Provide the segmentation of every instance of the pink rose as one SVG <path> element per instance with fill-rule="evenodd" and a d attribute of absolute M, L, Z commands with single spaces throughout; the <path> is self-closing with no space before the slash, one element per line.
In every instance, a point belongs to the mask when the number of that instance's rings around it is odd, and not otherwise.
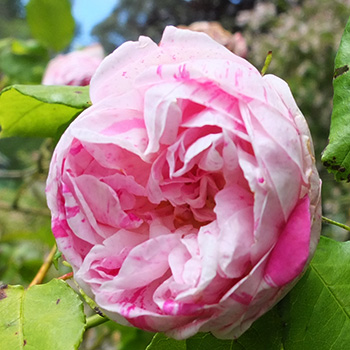
<path fill-rule="evenodd" d="M 50 61 L 46 69 L 42 82 L 45 85 L 69 85 L 82 86 L 89 85 L 92 76 L 104 58 L 104 51 L 100 44 L 94 44 L 83 49 L 63 55 L 59 55 Z"/>
<path fill-rule="evenodd" d="M 90 92 L 93 105 L 81 114 L 69 127 L 58 144 L 53 156 L 47 186 L 48 203 L 52 213 L 52 228 L 59 248 L 72 265 L 77 282 L 110 318 L 120 323 L 152 331 L 161 331 L 174 338 L 183 339 L 201 331 L 210 331 L 219 338 L 236 338 L 290 290 L 307 266 L 318 242 L 321 222 L 320 205 L 320 182 L 315 166 L 312 143 L 308 127 L 285 82 L 272 75 L 262 76 L 249 62 L 235 55 L 203 33 L 167 27 L 159 46 L 146 37 L 140 37 L 139 42 L 127 42 L 106 58 L 92 78 Z"/>

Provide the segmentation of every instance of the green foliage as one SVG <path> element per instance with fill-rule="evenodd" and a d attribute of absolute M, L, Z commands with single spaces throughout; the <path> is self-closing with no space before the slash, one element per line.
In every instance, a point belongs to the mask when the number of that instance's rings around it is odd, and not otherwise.
<path fill-rule="evenodd" d="M 45 249 L 42 248 L 43 246 L 32 240 L 27 240 L 30 233 L 26 233 L 27 237 L 20 240 L 17 235 L 18 242 L 2 242 L 0 246 L 0 273 L 2 282 L 7 282 L 13 284 L 29 284 L 33 277 L 33 271 L 38 271 L 42 263 L 42 258 L 45 254 Z"/>
<path fill-rule="evenodd" d="M 171 339 L 160 333 L 156 334 L 151 343 L 147 348 L 147 350 L 223 350 L 280 350 L 282 342 L 282 326 L 281 321 L 277 312 L 277 308 L 274 308 L 255 322 L 249 330 L 245 332 L 242 336 L 235 340 L 224 340 L 218 339 L 209 333 L 199 333 L 192 337 L 186 340 L 178 341 Z"/>
<path fill-rule="evenodd" d="M 56 86 L 35 86 L 15 85 L 4 89 L 0 96 L 0 115 L 1 137 L 20 136 L 29 137 L 59 137 L 72 120 L 91 104 L 89 100 L 88 87 Z"/>
<path fill-rule="evenodd" d="M 209 350 L 213 349 L 224 350 L 281 350 L 282 332 L 282 326 L 276 309 L 273 309 L 257 320 L 242 336 L 235 340 L 220 340 L 208 333 L 198 334 L 186 341 L 188 350 Z"/>
<path fill-rule="evenodd" d="M 335 61 L 335 70 L 333 82 L 334 90 L 333 109 L 330 133 L 329 140 L 329 144 L 325 150 L 322 159 L 323 163 L 330 172 L 334 173 L 335 177 L 338 181 L 342 180 L 346 180 L 350 181 L 350 126 L 349 122 L 350 118 L 350 75 L 349 71 L 350 63 L 350 19 L 346 26 Z"/>
<path fill-rule="evenodd" d="M 113 325 L 115 329 L 119 332 L 120 336 L 120 342 L 118 345 L 118 350 L 144 350 L 151 341 L 155 333 L 146 332 L 136 328 L 123 326 L 116 324 L 112 322 L 109 322 L 109 326 Z"/>
<path fill-rule="evenodd" d="M 22 40 L 8 38 L 0 40 L 0 89 L 6 85 L 19 83 L 26 84 L 41 83 L 43 73 L 49 59 L 48 50 L 34 40 Z"/>
<path fill-rule="evenodd" d="M 33 37 L 35 38 L 44 45 L 53 50 L 58 51 L 63 50 L 71 41 L 74 35 L 74 30 L 75 24 L 74 19 L 71 13 L 71 5 L 69 0 L 30 0 L 26 7 L 28 23 Z"/>
<path fill-rule="evenodd" d="M 161 333 L 157 333 L 150 344 L 146 349 L 147 350 L 187 350 L 186 340 L 179 341 L 166 337 L 165 335 Z"/>
<path fill-rule="evenodd" d="M 4 38 L 13 36 L 15 32 L 16 38 L 24 39 L 28 38 L 29 31 L 26 25 L 25 19 L 21 16 L 23 7 L 21 0 L 0 0 L 0 38 Z"/>
<path fill-rule="evenodd" d="M 17 17 L 20 13 L 21 1 L 19 0 L 0 0 L 0 16 L 2 20 L 5 19 L 13 19 Z"/>
<path fill-rule="evenodd" d="M 279 307 L 284 325 L 283 334 L 285 350 L 293 350 L 308 349 L 313 350 L 346 349 L 350 342 L 350 305 L 349 301 L 350 289 L 350 242 L 341 243 L 326 238 L 322 238 L 309 269 L 297 285 L 280 304 Z"/>
<path fill-rule="evenodd" d="M 85 316 L 83 312 L 83 305 L 77 294 L 64 282 L 60 280 L 53 280 L 44 285 L 31 286 L 27 291 L 21 286 L 2 286 L 0 290 L 0 348 L 13 350 L 22 349 L 49 350 L 47 349 L 64 350 L 78 349 L 77 348 L 81 341 L 85 326 Z"/>
<path fill-rule="evenodd" d="M 218 339 L 209 333 L 199 333 L 192 337 L 186 340 L 178 341 L 168 338 L 164 335 L 159 333 L 155 335 L 151 343 L 147 348 L 147 350 L 223 350 L 281 350 L 282 334 L 282 326 L 276 307 L 263 316 L 253 324 L 249 330 L 245 332 L 242 336 L 235 340 L 224 340 Z"/>

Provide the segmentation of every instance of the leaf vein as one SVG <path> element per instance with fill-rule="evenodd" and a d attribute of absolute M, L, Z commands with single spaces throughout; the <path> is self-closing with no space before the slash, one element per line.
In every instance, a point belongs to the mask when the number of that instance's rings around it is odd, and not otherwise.
<path fill-rule="evenodd" d="M 313 264 L 310 264 L 311 269 L 313 269 L 316 274 L 321 281 L 325 286 L 329 293 L 331 295 L 345 315 L 347 319 L 350 319 L 350 315 L 336 295 L 332 290 L 329 285 L 322 276 Z"/>
<path fill-rule="evenodd" d="M 40 102 L 39 104 L 33 107 L 20 116 L 19 118 L 6 128 L 7 130 L 7 132 L 14 127 L 24 118 L 33 111 L 34 111 L 39 108 L 40 108 L 43 103 L 44 102 Z"/>
<path fill-rule="evenodd" d="M 23 323 L 24 307 L 24 297 L 26 292 L 24 289 L 22 293 L 21 292 L 20 303 L 20 307 L 19 324 L 19 330 L 20 344 L 21 348 L 23 347 L 24 343 Z"/>

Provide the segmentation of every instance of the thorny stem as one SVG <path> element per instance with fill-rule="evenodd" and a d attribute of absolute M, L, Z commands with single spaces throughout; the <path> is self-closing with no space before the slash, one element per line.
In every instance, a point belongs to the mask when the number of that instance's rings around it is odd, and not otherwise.
<path fill-rule="evenodd" d="M 105 316 L 101 316 L 97 314 L 96 314 L 92 316 L 91 316 L 86 319 L 86 330 L 97 326 L 106 322 L 110 319 Z"/>
<path fill-rule="evenodd" d="M 350 232 L 350 227 L 346 225 L 333 220 L 326 217 L 322 216 L 322 220 L 327 223 L 340 227 Z"/>
<path fill-rule="evenodd" d="M 36 275 L 30 284 L 29 287 L 42 283 L 43 280 L 47 272 L 51 265 L 57 249 L 56 245 L 54 245 L 48 256 L 46 258 L 44 262 Z"/>

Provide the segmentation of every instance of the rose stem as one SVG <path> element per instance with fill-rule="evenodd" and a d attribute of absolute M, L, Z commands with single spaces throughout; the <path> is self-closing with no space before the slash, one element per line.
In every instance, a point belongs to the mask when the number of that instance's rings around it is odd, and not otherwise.
<path fill-rule="evenodd" d="M 97 314 L 96 314 L 92 316 L 91 316 L 86 319 L 86 330 L 97 326 L 106 322 L 110 319 L 104 316 L 101 316 Z"/>
<path fill-rule="evenodd" d="M 346 225 L 335 221 L 326 217 L 322 216 L 322 220 L 327 223 L 340 227 L 348 231 L 350 231 L 350 227 Z"/>
<path fill-rule="evenodd" d="M 30 287 L 34 285 L 40 284 L 43 280 L 47 272 L 51 265 L 57 249 L 56 245 L 55 244 L 46 258 L 44 262 L 40 268 L 38 272 L 32 281 L 29 286 Z"/>
<path fill-rule="evenodd" d="M 71 279 L 73 276 L 73 272 L 68 272 L 70 273 L 67 273 L 57 278 L 57 279 L 66 280 Z"/>

